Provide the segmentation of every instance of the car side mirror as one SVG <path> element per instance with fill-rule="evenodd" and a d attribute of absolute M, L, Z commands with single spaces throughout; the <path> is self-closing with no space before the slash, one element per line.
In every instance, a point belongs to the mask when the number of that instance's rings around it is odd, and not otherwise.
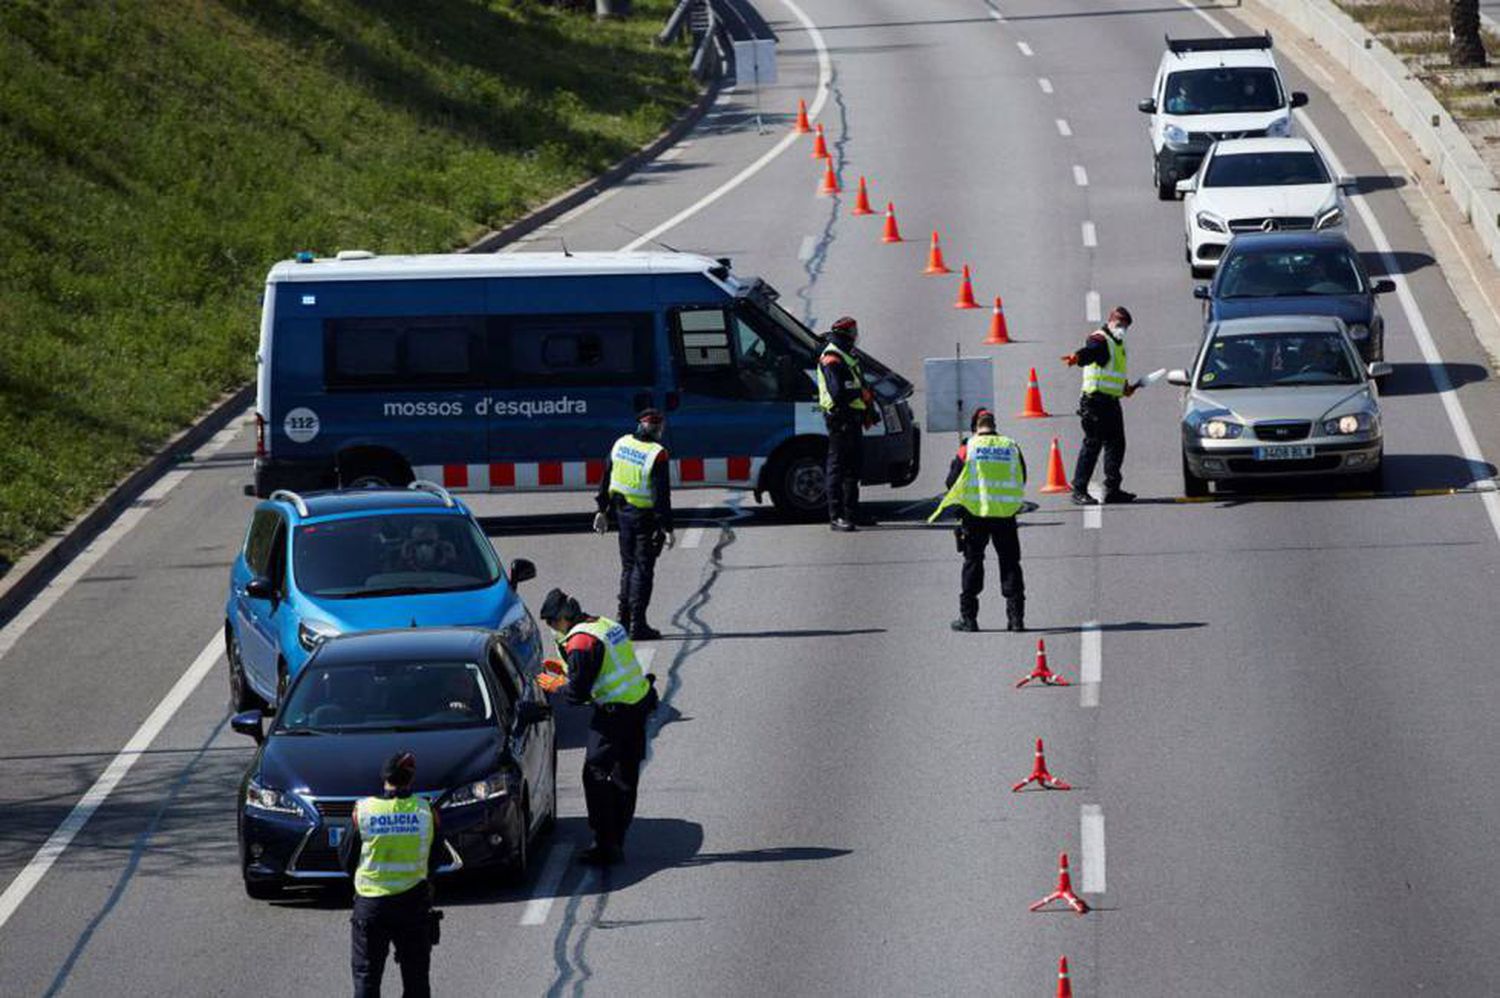
<path fill-rule="evenodd" d="M 1382 361 L 1370 363 L 1367 368 L 1368 376 L 1372 379 L 1381 379 L 1389 376 L 1394 372 L 1392 367 L 1389 363 Z"/>
<path fill-rule="evenodd" d="M 526 727 L 540 723 L 552 715 L 552 709 L 550 705 L 529 700 L 521 700 L 517 706 L 517 722 L 519 726 Z"/>
<path fill-rule="evenodd" d="M 1150 97 L 1139 101 L 1137 105 L 1138 110 L 1143 113 L 1152 114 L 1156 113 L 1157 108 L 1156 101 Z"/>
<path fill-rule="evenodd" d="M 536 578 L 537 573 L 536 567 L 532 561 L 522 558 L 516 558 L 509 565 L 509 578 L 511 586 L 516 586 L 523 582 Z"/>
<path fill-rule="evenodd" d="M 250 737 L 258 744 L 264 742 L 263 717 L 261 710 L 252 710 L 233 715 L 230 721 L 231 729 L 237 733 Z"/>
<path fill-rule="evenodd" d="M 1196 177 L 1189 177 L 1177 182 L 1175 189 L 1178 194 L 1189 194 L 1196 190 Z"/>
<path fill-rule="evenodd" d="M 1198 285 L 1193 288 L 1192 294 L 1195 299 L 1208 300 L 1210 296 L 1208 285 Z"/>
<path fill-rule="evenodd" d="M 1389 279 L 1380 279 L 1375 282 L 1373 286 L 1373 293 L 1379 295 L 1394 292 L 1396 288 L 1394 281 Z"/>
<path fill-rule="evenodd" d="M 1188 386 L 1190 382 L 1189 376 L 1187 371 L 1183 369 L 1172 369 L 1167 372 L 1166 377 L 1167 382 L 1172 385 L 1182 387 Z"/>
<path fill-rule="evenodd" d="M 1290 107 L 1294 109 L 1303 107 L 1307 105 L 1309 101 L 1308 95 L 1304 92 L 1292 92 L 1290 102 Z"/>
<path fill-rule="evenodd" d="M 276 589 L 271 580 L 265 577 L 255 577 L 248 582 L 245 588 L 245 593 L 249 598 L 263 600 L 271 600 L 276 598 Z"/>
<path fill-rule="evenodd" d="M 1336 183 L 1339 189 L 1346 192 L 1353 191 L 1357 188 L 1358 184 L 1356 180 L 1352 175 L 1342 174 L 1337 177 Z"/>

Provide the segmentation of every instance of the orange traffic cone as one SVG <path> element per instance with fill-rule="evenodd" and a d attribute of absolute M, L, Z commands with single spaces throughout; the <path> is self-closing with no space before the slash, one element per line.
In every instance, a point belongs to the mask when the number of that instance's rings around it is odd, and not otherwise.
<path fill-rule="evenodd" d="M 1039 638 L 1037 642 L 1036 662 L 1032 671 L 1015 684 L 1016 688 L 1022 688 L 1034 680 L 1048 686 L 1068 686 L 1071 682 L 1062 676 L 1051 671 L 1048 666 L 1044 640 Z"/>
<path fill-rule="evenodd" d="M 1066 904 L 1081 916 L 1090 910 L 1086 902 L 1075 894 L 1072 888 L 1067 854 L 1063 852 L 1059 857 L 1058 885 L 1054 891 L 1042 899 L 1029 906 L 1029 911 L 1038 911 L 1053 901 L 1060 901 Z"/>
<path fill-rule="evenodd" d="M 1073 994 L 1071 986 L 1067 957 L 1063 956 L 1059 960 L 1057 989 L 1055 998 L 1072 998 Z"/>
<path fill-rule="evenodd" d="M 803 134 L 807 133 L 812 130 L 810 126 L 807 114 L 806 104 L 804 99 L 799 99 L 794 129 L 794 133 Z"/>
<path fill-rule="evenodd" d="M 1050 414 L 1043 407 L 1036 371 L 1032 366 L 1030 372 L 1023 410 L 1015 415 L 1019 418 L 1049 418 Z"/>
<path fill-rule="evenodd" d="M 1065 471 L 1060 451 L 1058 439 L 1054 437 L 1050 452 L 1047 482 L 1040 491 L 1044 494 L 1058 494 L 1073 491 L 1066 478 Z"/>
<path fill-rule="evenodd" d="M 962 267 L 962 277 L 958 297 L 953 307 L 957 309 L 975 309 L 979 307 L 974 297 L 968 264 Z"/>
<path fill-rule="evenodd" d="M 883 243 L 899 243 L 903 241 L 899 231 L 892 201 L 888 202 L 885 214 L 884 229 L 882 239 Z"/>
<path fill-rule="evenodd" d="M 932 231 L 927 265 L 923 273 L 927 275 L 938 275 L 952 273 L 944 262 L 938 231 Z"/>
<path fill-rule="evenodd" d="M 1053 777 L 1048 770 L 1044 752 L 1043 739 L 1037 738 L 1036 745 L 1033 771 L 1029 777 L 1013 786 L 1012 792 L 1018 792 L 1023 788 L 1034 782 L 1043 790 L 1058 790 L 1063 791 L 1072 790 L 1071 785 L 1060 779 Z"/>
<path fill-rule="evenodd" d="M 988 336 L 983 342 L 987 345 L 1003 345 L 1011 342 L 1005 317 L 1001 296 L 995 296 L 992 316 Z"/>
<path fill-rule="evenodd" d="M 830 195 L 839 193 L 841 189 L 833 168 L 832 160 L 828 158 L 825 162 L 825 168 L 822 180 L 818 191 L 818 195 Z"/>
<path fill-rule="evenodd" d="M 811 158 L 820 159 L 831 159 L 825 140 L 823 126 L 820 124 L 816 126 L 814 144 Z"/>
<path fill-rule="evenodd" d="M 855 203 L 851 211 L 851 215 L 869 215 L 874 213 L 869 202 L 865 176 L 860 176 Z"/>

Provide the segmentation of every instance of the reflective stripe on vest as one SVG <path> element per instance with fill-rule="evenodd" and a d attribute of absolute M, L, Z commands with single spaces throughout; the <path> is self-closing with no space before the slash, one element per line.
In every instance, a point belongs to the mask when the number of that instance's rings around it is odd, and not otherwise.
<path fill-rule="evenodd" d="M 1090 364 L 1084 367 L 1082 393 L 1086 395 L 1091 394 L 1102 394 L 1115 397 L 1123 396 L 1127 380 L 1127 358 L 1125 345 L 1106 332 L 1103 337 L 1109 349 L 1110 359 L 1108 367 L 1097 364 Z"/>
<path fill-rule="evenodd" d="M 1008 437 L 992 434 L 976 435 L 968 441 L 966 458 L 963 470 L 927 522 L 932 522 L 950 505 L 959 505 L 975 517 L 992 518 L 1012 517 L 1020 510 L 1024 497 L 1024 476 L 1019 446 Z"/>
<path fill-rule="evenodd" d="M 600 617 L 590 621 L 576 624 L 568 633 L 567 638 L 579 633 L 586 633 L 598 639 L 605 647 L 605 660 L 590 692 L 591 699 L 597 704 L 619 703 L 634 704 L 645 698 L 650 688 L 624 627 L 615 621 Z"/>
<path fill-rule="evenodd" d="M 835 397 L 826 384 L 826 371 L 821 359 L 831 354 L 841 359 L 848 368 L 855 383 L 862 391 L 865 385 L 862 369 L 855 357 L 843 351 L 833 344 L 828 344 L 820 356 L 817 379 L 819 395 L 819 405 L 823 412 L 831 412 L 835 404 Z M 862 411 L 867 407 L 862 395 L 849 403 L 849 408 Z"/>
<path fill-rule="evenodd" d="M 407 892 L 426 879 L 428 859 L 433 839 L 433 818 L 430 804 L 421 797 L 409 796 L 396 798 L 363 797 L 356 805 L 361 846 L 360 860 L 354 877 L 356 893 L 368 897 L 390 896 Z"/>
<path fill-rule="evenodd" d="M 620 495 L 631 505 L 640 508 L 654 508 L 654 503 L 650 482 L 650 475 L 655 463 L 665 449 L 661 444 L 650 441 L 642 441 L 627 433 L 616 441 L 610 452 L 611 472 L 608 492 L 612 495 Z"/>

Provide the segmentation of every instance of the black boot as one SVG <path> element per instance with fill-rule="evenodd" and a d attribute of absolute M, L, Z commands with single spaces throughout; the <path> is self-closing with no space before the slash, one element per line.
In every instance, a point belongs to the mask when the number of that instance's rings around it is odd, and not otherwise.
<path fill-rule="evenodd" d="M 1007 599 L 1007 630 L 1013 632 L 1021 632 L 1025 630 L 1024 619 L 1024 598 Z"/>
<path fill-rule="evenodd" d="M 648 624 L 644 610 L 634 615 L 633 622 L 628 631 L 630 639 L 634 641 L 656 640 L 661 637 L 661 633 Z"/>
<path fill-rule="evenodd" d="M 978 632 L 977 618 L 970 616 L 962 616 L 951 622 L 950 627 L 952 630 L 962 632 Z"/>
<path fill-rule="evenodd" d="M 631 615 L 629 607 L 623 603 L 618 605 L 617 612 L 616 622 L 620 623 L 628 633 L 631 627 Z"/>

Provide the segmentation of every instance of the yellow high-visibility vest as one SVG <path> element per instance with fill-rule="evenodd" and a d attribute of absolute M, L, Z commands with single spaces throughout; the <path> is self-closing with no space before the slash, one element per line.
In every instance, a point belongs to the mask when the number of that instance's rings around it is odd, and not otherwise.
<path fill-rule="evenodd" d="M 1012 439 L 998 434 L 985 434 L 972 437 L 968 442 L 963 470 L 927 522 L 932 522 L 950 505 L 959 505 L 975 517 L 992 518 L 1011 517 L 1018 513 L 1023 503 L 1025 479 L 1020 448 Z"/>

